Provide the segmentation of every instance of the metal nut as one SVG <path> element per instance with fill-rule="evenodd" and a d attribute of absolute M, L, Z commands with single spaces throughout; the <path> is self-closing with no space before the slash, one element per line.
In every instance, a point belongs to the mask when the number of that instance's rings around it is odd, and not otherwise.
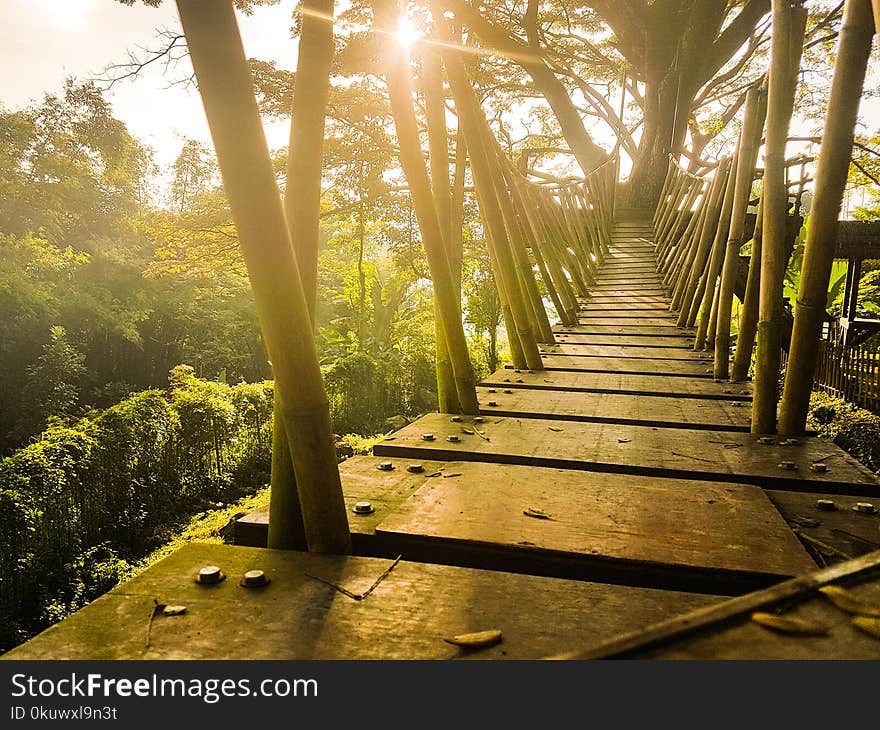
<path fill-rule="evenodd" d="M 360 501 L 356 502 L 353 508 L 353 512 L 357 514 L 370 514 L 375 511 L 370 501 Z"/>
<path fill-rule="evenodd" d="M 460 416 L 452 416 L 451 419 L 452 422 L 458 423 L 462 421 L 462 417 Z"/>
<path fill-rule="evenodd" d="M 395 468 L 391 461 L 384 461 L 378 464 L 377 468 L 382 471 L 391 471 Z"/>
<path fill-rule="evenodd" d="M 206 585 L 217 584 L 226 578 L 219 567 L 214 565 L 201 567 L 195 581 L 200 584 Z"/>
<path fill-rule="evenodd" d="M 503 393 L 508 394 L 513 394 L 513 390 L 509 389 L 505 389 L 504 391 L 503 389 Z"/>
<path fill-rule="evenodd" d="M 246 572 L 240 582 L 241 586 L 250 588 L 255 587 L 259 587 L 267 585 L 270 581 L 263 571 L 258 569 L 254 569 Z"/>
<path fill-rule="evenodd" d="M 787 470 L 797 470 L 797 464 L 793 462 L 788 461 L 784 461 L 778 464 L 778 467 Z"/>
<path fill-rule="evenodd" d="M 459 436 L 454 434 L 452 435 L 447 436 L 446 440 L 449 442 L 457 443 L 461 440 Z"/>
<path fill-rule="evenodd" d="M 411 473 L 420 473 L 424 472 L 424 468 L 422 464 L 412 464 L 407 467 L 407 471 Z"/>
<path fill-rule="evenodd" d="M 865 514 L 875 514 L 877 511 L 876 507 L 870 502 L 858 502 L 851 508 L 855 511 Z"/>
<path fill-rule="evenodd" d="M 487 404 L 487 406 L 492 407 L 497 407 L 498 405 L 499 404 L 495 401 L 489 401 Z"/>
<path fill-rule="evenodd" d="M 811 465 L 811 470 L 818 473 L 824 473 L 828 471 L 828 467 L 827 464 L 820 462 Z"/>
<path fill-rule="evenodd" d="M 480 423 L 478 424 L 484 423 L 485 419 L 484 418 L 480 416 L 476 416 L 473 420 L 474 423 Z"/>
<path fill-rule="evenodd" d="M 488 389 L 487 393 L 497 393 L 497 389 L 491 388 L 493 389 Z"/>
<path fill-rule="evenodd" d="M 433 433 L 423 433 L 421 436 L 421 440 L 426 441 L 434 441 L 435 437 Z"/>
<path fill-rule="evenodd" d="M 832 500 L 828 499 L 818 499 L 816 502 L 817 509 L 824 511 L 833 511 L 837 509 L 836 503 Z"/>
<path fill-rule="evenodd" d="M 763 436 L 765 437 L 760 437 L 758 440 L 759 443 L 765 445 L 771 445 L 775 444 L 775 439 L 771 437 Z"/>

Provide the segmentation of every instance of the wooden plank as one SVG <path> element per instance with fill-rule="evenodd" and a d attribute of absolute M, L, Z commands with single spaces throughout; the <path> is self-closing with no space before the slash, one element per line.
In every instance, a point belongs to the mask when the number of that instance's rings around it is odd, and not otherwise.
<path fill-rule="evenodd" d="M 751 411 L 740 401 L 700 400 L 681 399 L 671 396 L 636 395 L 613 393 L 583 393 L 574 399 L 568 391 L 484 386 L 477 389 L 483 415 L 498 415 L 519 418 L 535 418 L 598 423 L 620 423 L 662 427 L 749 432 Z M 490 407 L 486 404 L 491 401 L 498 404 Z"/>
<path fill-rule="evenodd" d="M 648 307 L 635 305 L 631 307 L 625 307 L 615 304 L 605 305 L 585 305 L 579 308 L 579 317 L 625 319 L 666 318 L 672 316 L 668 308 L 663 306 Z"/>
<path fill-rule="evenodd" d="M 768 496 L 783 516 L 793 528 L 802 534 L 805 546 L 820 566 L 832 564 L 880 549 L 880 513 L 868 514 L 853 510 L 856 503 L 865 501 L 865 497 L 817 492 L 802 493 L 768 490 Z M 817 500 L 831 500 L 838 507 L 832 511 L 817 508 Z"/>
<path fill-rule="evenodd" d="M 671 328 L 667 325 L 622 324 L 618 325 L 579 324 L 574 326 L 566 325 L 559 325 L 554 327 L 554 332 L 566 334 L 600 334 L 608 336 L 619 335 L 625 336 L 634 335 L 680 337 L 684 334 L 691 334 L 693 330 L 681 327 Z"/>
<path fill-rule="evenodd" d="M 760 444 L 756 435 L 748 434 L 626 425 L 570 422 L 502 417 L 485 419 L 481 435 L 462 437 L 460 443 L 448 443 L 445 436 L 460 430 L 441 414 L 428 414 L 375 446 L 374 454 L 389 457 L 475 461 L 542 466 L 558 468 L 755 484 L 762 487 L 795 491 L 824 491 L 845 494 L 880 495 L 880 484 L 876 476 L 834 444 L 815 437 L 805 437 L 796 445 Z M 829 471 L 824 473 L 813 471 L 810 466 L 821 459 L 829 462 Z M 434 433 L 435 441 L 424 441 L 421 436 L 426 433 Z M 784 462 L 794 463 L 793 471 L 779 466 Z"/>
<path fill-rule="evenodd" d="M 852 560 L 786 581 L 762 590 L 680 616 L 616 638 L 581 652 L 573 652 L 553 657 L 560 659 L 630 658 L 751 659 L 880 659 L 880 641 L 855 628 L 849 614 L 836 607 L 816 590 L 821 586 L 838 585 L 854 593 L 858 599 L 870 605 L 880 605 L 880 550 Z M 756 624 L 750 618 L 754 611 L 776 613 L 807 620 L 825 627 L 828 633 L 823 636 L 797 637 L 772 631 Z"/>
<path fill-rule="evenodd" d="M 592 563 L 618 563 L 621 570 L 681 572 L 682 577 L 717 572 L 721 591 L 725 579 L 734 579 L 734 574 L 751 574 L 766 584 L 814 570 L 813 562 L 759 487 L 653 478 L 632 479 L 628 476 L 459 462 L 453 462 L 446 471 L 460 477 L 428 479 L 414 495 L 378 525 L 377 536 L 395 539 L 405 555 L 411 542 L 456 543 L 478 550 L 486 546 L 511 553 L 540 553 Z M 540 509 L 551 519 L 537 519 L 523 514 L 530 509 Z"/>
<path fill-rule="evenodd" d="M 623 294 L 602 294 L 581 299 L 580 301 L 585 304 L 616 304 L 624 306 L 630 304 L 644 304 L 661 306 L 669 309 L 670 300 L 664 295 L 647 295 L 643 296 Z"/>
<path fill-rule="evenodd" d="M 638 395 L 658 395 L 673 396 L 680 399 L 691 398 L 709 398 L 728 401 L 751 401 L 751 383 L 736 384 L 720 383 L 706 377 L 668 377 L 660 375 L 646 375 L 600 372 L 528 372 L 509 369 L 501 369 L 488 376 L 479 384 L 504 388 L 526 388 L 584 393 L 618 393 Z"/>
<path fill-rule="evenodd" d="M 651 347 L 631 348 L 619 347 L 611 345 L 589 345 L 576 343 L 560 342 L 555 345 L 540 345 L 540 351 L 549 355 L 562 355 L 570 357 L 609 357 L 623 360 L 640 359 L 669 360 L 691 362 L 712 362 L 711 356 L 701 352 L 695 351 L 691 348 L 655 348 Z"/>
<path fill-rule="evenodd" d="M 584 357 L 561 355 L 542 355 L 542 361 L 547 371 L 607 372 L 641 374 L 661 374 L 671 377 L 711 377 L 712 367 L 706 367 L 707 363 L 698 361 L 690 361 L 630 358 Z"/>
<path fill-rule="evenodd" d="M 631 318 L 595 316 L 578 316 L 578 325 L 593 326 L 614 327 L 632 325 Z M 638 326 L 643 327 L 662 327 L 677 328 L 675 315 L 670 314 L 669 316 L 661 317 L 646 317 L 641 319 Z"/>
<path fill-rule="evenodd" d="M 390 560 L 349 556 L 329 556 L 223 545 L 189 544 L 25 644 L 3 655 L 6 660 L 63 659 L 113 660 L 120 659 L 449 659 L 453 658 L 534 659 L 569 649 L 573 645 L 593 645 L 605 638 L 690 610 L 720 602 L 718 597 L 399 561 L 365 600 L 355 601 L 334 590 L 325 580 L 360 594 L 392 566 Z M 498 627 L 503 633 L 502 643 L 470 654 L 442 641 L 444 637 Z M 156 600 L 188 606 L 183 616 L 155 616 L 150 627 L 149 647 L 145 641 L 147 622 Z M 193 580 L 200 566 L 217 564 L 229 577 L 215 586 L 199 586 Z M 262 568 L 272 581 L 266 588 L 251 590 L 238 586 L 240 575 L 252 568 Z"/>
<path fill-rule="evenodd" d="M 556 339 L 558 343 L 589 345 L 611 345 L 624 348 L 636 348 L 645 347 L 679 349 L 684 348 L 692 348 L 693 339 L 685 337 L 639 336 L 584 334 L 574 334 L 556 333 Z"/>

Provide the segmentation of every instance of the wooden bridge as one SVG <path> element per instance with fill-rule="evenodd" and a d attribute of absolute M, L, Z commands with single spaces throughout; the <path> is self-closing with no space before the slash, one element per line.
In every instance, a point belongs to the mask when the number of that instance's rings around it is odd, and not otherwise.
<path fill-rule="evenodd" d="M 339 557 L 266 550 L 267 514 L 251 514 L 236 524 L 236 546 L 191 544 L 6 656 L 10 658 L 532 658 L 562 656 L 880 657 L 880 642 L 852 626 L 842 613 L 813 590 L 824 582 L 848 580 L 863 599 L 880 603 L 876 572 L 880 517 L 862 503 L 880 500 L 880 481 L 838 447 L 811 434 L 794 440 L 749 434 L 751 386 L 715 381 L 706 355 L 693 349 L 691 332 L 678 326 L 658 276 L 650 218 L 638 211 L 618 211 L 613 237 L 588 297 L 581 298 L 577 324 L 555 326 L 556 345 L 542 347 L 543 372 L 503 368 L 479 384 L 480 416 L 429 414 L 386 438 L 368 456 L 351 458 L 339 465 L 356 556 Z M 750 612 L 781 607 L 828 626 L 828 635 L 802 639 L 774 633 L 749 621 Z M 472 652 L 443 641 L 448 637 L 490 629 L 502 631 L 501 642 Z M 227 580 L 205 586 L 194 580 L 205 565 L 218 565 Z M 271 582 L 254 588 L 240 583 L 248 570 L 262 570 Z M 186 605 L 183 615 L 165 615 L 157 606 Z"/>

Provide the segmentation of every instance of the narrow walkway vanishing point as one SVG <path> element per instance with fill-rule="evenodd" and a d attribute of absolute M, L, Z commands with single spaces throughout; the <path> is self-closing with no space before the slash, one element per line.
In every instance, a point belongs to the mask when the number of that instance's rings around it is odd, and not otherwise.
<path fill-rule="evenodd" d="M 693 332 L 678 326 L 657 274 L 650 217 L 638 211 L 619 211 L 612 242 L 588 298 L 581 299 L 577 326 L 555 326 L 556 344 L 542 348 L 545 372 L 500 369 L 479 385 L 480 417 L 429 414 L 388 437 L 367 457 L 354 457 L 339 466 L 357 558 L 264 550 L 268 516 L 254 513 L 237 522 L 235 546 L 191 545 L 9 654 L 9 658 L 534 658 L 554 656 L 715 656 L 880 657 L 880 643 L 839 619 L 827 604 L 809 599 L 802 611 L 834 625 L 833 635 L 799 643 L 750 624 L 744 612 L 796 596 L 808 587 L 874 566 L 876 558 L 845 563 L 809 580 L 779 582 L 816 571 L 827 558 L 856 557 L 877 548 L 879 516 L 854 511 L 855 504 L 880 494 L 876 477 L 834 445 L 812 435 L 792 441 L 749 434 L 750 386 L 714 381 L 708 356 L 693 350 Z M 502 643 L 469 654 L 442 638 L 493 628 L 503 631 Z M 691 647 L 658 650 L 655 644 L 695 624 L 721 625 Z M 209 588 L 192 581 L 204 564 L 218 564 L 230 579 Z M 239 586 L 239 575 L 255 567 L 265 571 L 272 583 L 255 591 Z M 187 605 L 185 616 L 153 616 L 154 603 Z M 835 511 L 819 511 L 817 500 L 834 500 Z M 875 583 L 863 595 L 880 601 Z"/>

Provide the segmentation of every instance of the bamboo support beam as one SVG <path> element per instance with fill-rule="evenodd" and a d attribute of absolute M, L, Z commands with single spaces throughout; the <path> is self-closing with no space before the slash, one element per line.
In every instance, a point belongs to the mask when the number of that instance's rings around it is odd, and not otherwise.
<path fill-rule="evenodd" d="M 838 219 L 848 171 L 856 121 L 874 31 L 869 0 L 847 0 L 838 45 L 833 78 L 816 176 L 815 196 L 811 212 L 798 292 L 791 346 L 780 412 L 779 432 L 789 435 L 800 435 L 805 428 L 811 388 L 818 355 L 819 340 L 833 258 Z"/>
<path fill-rule="evenodd" d="M 177 0 L 177 6 L 199 87 L 226 192 L 239 237 L 281 403 L 281 416 L 290 445 L 307 543 L 311 552 L 350 553 L 351 544 L 326 399 L 313 338 L 308 304 L 293 249 L 258 110 L 250 74 L 231 1 L 206 3 L 199 0 Z"/>
<path fill-rule="evenodd" d="M 752 415 L 752 433 L 774 433 L 776 429 L 778 386 L 781 362 L 783 297 L 782 286 L 787 260 L 787 218 L 789 202 L 786 180 L 785 150 L 793 107 L 806 21 L 806 11 L 801 0 L 773 0 L 773 33 L 769 79 L 768 107 L 764 172 L 764 209 L 757 352 Z"/>

